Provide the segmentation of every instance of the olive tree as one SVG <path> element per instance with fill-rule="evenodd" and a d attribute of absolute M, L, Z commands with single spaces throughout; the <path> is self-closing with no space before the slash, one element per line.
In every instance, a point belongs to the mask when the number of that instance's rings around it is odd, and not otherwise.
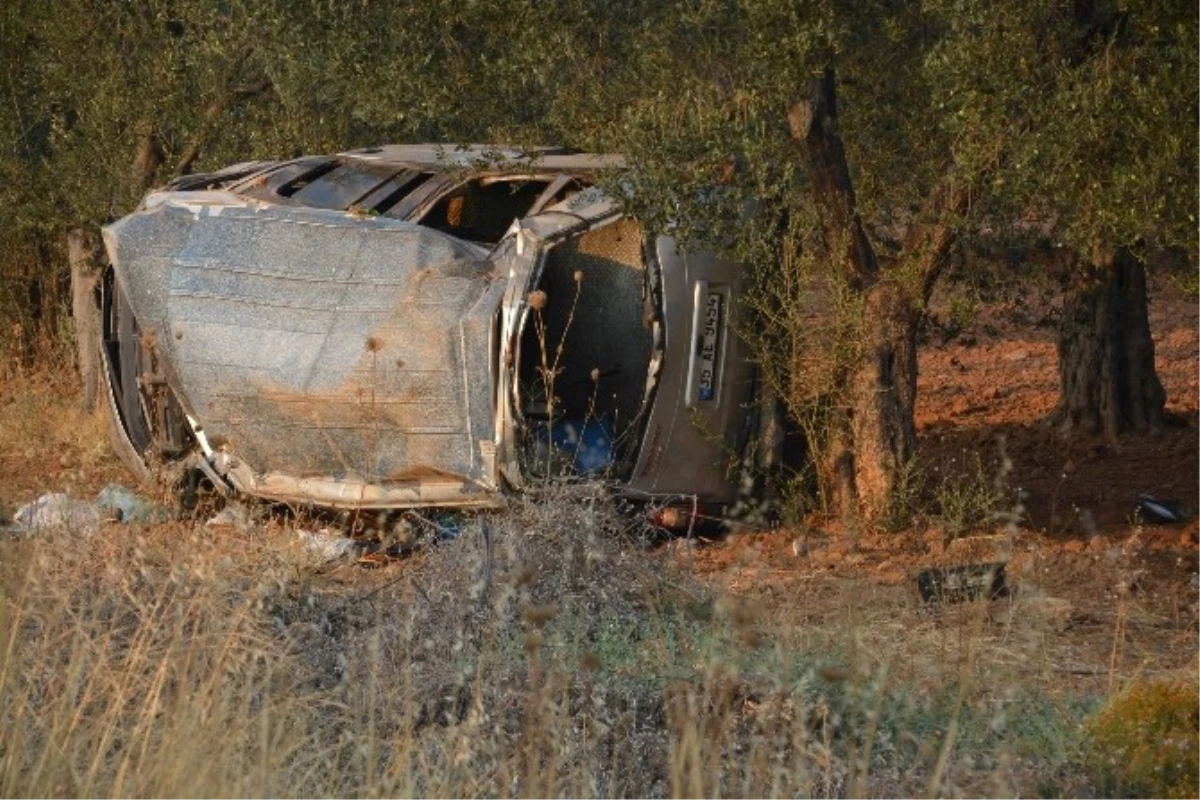
<path fill-rule="evenodd" d="M 989 219 L 994 226 L 1048 235 L 1072 254 L 1073 269 L 1058 339 L 1060 399 L 1055 418 L 1065 428 L 1105 433 L 1110 439 L 1125 431 L 1154 429 L 1161 426 L 1165 394 L 1154 368 L 1154 350 L 1147 317 L 1145 255 L 1155 248 L 1176 247 L 1188 253 L 1194 269 L 1197 254 L 1198 48 L 1196 10 L 1179 3 L 1151 0 L 1123 5 L 1097 0 L 1043 3 L 1017 1 L 1006 4 L 948 2 L 942 12 L 949 28 L 932 61 L 932 70 L 953 111 L 953 125 L 966 144 L 959 155 L 970 162 L 995 164 L 985 190 L 993 206 Z M 1002 131 L 1006 134 L 987 143 L 971 136 L 976 131 Z"/>
<path fill-rule="evenodd" d="M 301 148 L 332 149 L 347 137 L 342 114 L 324 112 L 321 95 L 294 80 L 298 21 L 289 15 L 300 4 L 273 5 L 205 1 L 128 3 L 67 0 L 54 6 L 15 0 L 0 9 L 0 54 L 5 70 L 5 102 L 0 104 L 0 140 L 7 145 L 0 155 L 0 241 L 7 255 L 0 267 L 0 311 L 19 319 L 26 358 L 33 358 L 32 338 L 40 327 L 56 335 L 59 298 L 66 283 L 64 250 L 68 249 L 73 273 L 73 310 L 77 316 L 88 307 L 89 283 L 94 280 L 95 235 L 84 231 L 130 210 L 148 188 L 193 170 L 256 157 L 275 157 Z M 91 344 L 81 341 L 81 366 L 85 367 Z M 69 248 L 63 248 L 70 229 L 76 229 Z"/>
<path fill-rule="evenodd" d="M 230 161 L 277 156 L 302 148 L 322 149 L 338 146 L 347 136 L 338 113 L 322 113 L 320 92 L 295 83 L 288 65 L 296 60 L 298 23 L 288 15 L 295 6 L 197 0 L 190 2 L 105 3 L 94 0 L 66 0 L 51 8 L 17 0 L 6 5 L 2 35 L 13 58 L 11 115 L 25 124 L 15 133 L 20 157 L 4 159 L 5 168 L 23 173 L 28 179 L 9 188 L 25 207 L 43 207 L 42 216 L 52 222 L 93 223 L 127 211 L 149 187 L 204 166 L 216 168 Z"/>
<path fill-rule="evenodd" d="M 686 2 L 647 5 L 621 33 L 599 33 L 594 25 L 574 39 L 583 63 L 599 64 L 604 85 L 590 92 L 582 84 L 560 90 L 551 107 L 554 123 L 562 132 L 584 129 L 589 143 L 627 153 L 632 171 L 620 181 L 634 208 L 648 222 L 709 243 L 723 242 L 755 272 L 758 284 L 751 330 L 764 370 L 806 425 L 823 497 L 831 510 L 872 516 L 882 512 L 915 449 L 916 333 L 921 311 L 947 259 L 973 178 L 956 167 L 952 145 L 923 72 L 923 60 L 941 32 L 937 22 L 905 3 Z M 602 48 L 614 39 L 622 42 L 622 59 L 615 64 Z"/>

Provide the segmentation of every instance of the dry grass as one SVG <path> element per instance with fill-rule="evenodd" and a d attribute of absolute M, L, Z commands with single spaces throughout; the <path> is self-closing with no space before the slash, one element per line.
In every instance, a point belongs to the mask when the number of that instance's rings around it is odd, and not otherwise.
<path fill-rule="evenodd" d="M 35 367 L 25 369 L 15 357 L 0 362 L 0 517 L 10 513 L 16 505 L 47 491 L 62 491 L 83 496 L 93 496 L 106 482 L 119 481 L 127 483 L 131 480 L 109 448 L 106 421 L 102 414 L 85 412 L 79 399 L 78 382 L 68 351 L 60 347 L 47 347 Z"/>
<path fill-rule="evenodd" d="M 69 531 L 0 540 L 0 790 L 4 796 L 344 795 L 493 796 L 797 796 L 1088 793 L 1100 789 L 1082 722 L 1128 679 L 1158 666 L 1140 655 L 1156 643 L 1186 654 L 1162 663 L 1194 681 L 1194 608 L 1184 609 L 1172 642 L 1162 641 L 1157 620 L 1130 595 L 1092 627 L 1088 664 L 1101 663 L 1082 684 L 1063 678 L 1084 659 L 1061 634 L 1063 619 L 1032 589 L 1009 599 L 927 611 L 902 589 L 858 580 L 794 580 L 785 593 L 729 592 L 697 580 L 686 559 L 650 546 L 597 487 L 551 483 L 506 511 L 466 525 L 457 539 L 377 570 L 321 561 L 280 521 L 237 533 L 189 523 L 108 527 L 92 537 Z M 32 383 L 22 393 L 0 393 L 0 435 L 8 447 L 26 440 L 13 421 L 39 432 L 27 471 L 36 472 L 58 449 L 87 481 L 113 466 L 104 452 L 87 462 L 99 436 L 92 420 L 71 416 L 69 396 Z M 1032 588 L 1044 567 L 1035 561 L 1021 579 Z M 19 477 L 10 464 L 2 486 Z"/>
<path fill-rule="evenodd" d="M 669 560 L 626 538 L 601 497 L 584 490 L 559 488 L 550 505 L 526 502 L 489 522 L 490 537 L 472 525 L 455 541 L 380 570 L 320 563 L 284 528 L 236 534 L 180 524 L 111 529 L 87 538 L 69 532 L 0 542 L 0 718 L 0 794 L 37 796 L 158 795 L 833 796 L 869 794 L 999 794 L 1090 791 L 1081 724 L 1101 696 L 1054 693 L 1010 652 L 1027 649 L 1012 610 L 979 604 L 946 610 L 939 619 L 898 631 L 878 609 L 828 608 L 804 630 L 787 607 L 766 608 L 701 587 Z"/>

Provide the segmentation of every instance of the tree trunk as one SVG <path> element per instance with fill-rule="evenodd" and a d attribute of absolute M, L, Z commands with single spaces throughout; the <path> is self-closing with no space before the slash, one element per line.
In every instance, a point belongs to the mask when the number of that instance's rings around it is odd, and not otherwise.
<path fill-rule="evenodd" d="M 880 281 L 878 260 L 859 216 L 843 146 L 836 128 L 836 98 L 834 70 L 828 68 L 803 100 L 793 105 L 788 115 L 792 138 L 803 160 L 821 220 L 827 252 L 853 288 L 862 293 L 864 302 L 864 328 L 859 357 L 836 378 L 843 394 L 831 426 L 819 470 L 825 502 L 844 515 L 855 513 L 869 520 L 884 508 L 900 467 L 911 455 L 913 447 L 911 408 L 906 415 L 899 398 L 912 395 L 915 390 L 900 385 L 916 376 L 897 360 L 897 349 L 904 337 L 908 315 L 895 285 Z"/>
<path fill-rule="evenodd" d="M 1060 397 L 1053 419 L 1065 430 L 1082 430 L 1092 434 L 1102 432 L 1112 442 L 1123 432 L 1157 430 L 1162 426 L 1166 394 L 1154 367 L 1154 345 L 1149 331 L 1145 268 L 1127 249 L 1113 251 L 1097 246 L 1092 263 L 1084 269 L 1065 306 L 1058 341 Z"/>
<path fill-rule="evenodd" d="M 827 252 L 853 288 L 861 292 L 863 303 L 862 336 L 857 360 L 835 379 L 843 393 L 838 405 L 840 417 L 832 420 L 818 472 L 826 504 L 844 514 L 855 513 L 869 520 L 885 510 L 900 474 L 915 452 L 915 412 L 917 368 L 916 335 L 921 312 L 948 257 L 954 237 L 949 220 L 966 208 L 967 194 L 948 169 L 945 183 L 931 194 L 919 218 L 910 227 L 902 248 L 903 273 L 916 278 L 901 284 L 881 274 L 878 260 L 861 221 L 843 147 L 836 128 L 836 84 L 833 70 L 828 68 L 803 100 L 793 105 L 787 114 L 792 138 L 803 160 L 821 220 Z"/>
<path fill-rule="evenodd" d="M 83 400 L 84 409 L 90 412 L 95 409 L 97 394 L 100 386 L 99 361 L 101 338 L 100 312 L 95 299 L 96 286 L 102 272 L 99 237 L 92 231 L 82 228 L 75 228 L 68 233 L 68 255 L 71 277 L 72 314 L 74 318 L 78 366 L 84 389 Z"/>
<path fill-rule="evenodd" d="M 137 139 L 137 147 L 131 170 L 131 183 L 136 191 L 143 192 L 154 185 L 157 173 L 163 162 L 165 157 L 155 126 L 151 121 L 143 119 L 135 127 Z"/>
<path fill-rule="evenodd" d="M 896 283 L 882 282 L 874 285 L 865 296 L 863 342 L 861 354 L 847 384 L 847 405 L 854 444 L 854 487 L 858 500 L 858 512 L 869 521 L 885 510 L 901 470 L 915 452 L 915 430 L 912 407 L 904 401 L 915 396 L 916 369 L 915 346 L 916 318 Z"/>
<path fill-rule="evenodd" d="M 856 199 L 842 143 L 836 127 L 836 85 L 834 71 L 830 68 L 814 83 L 805 99 L 793 105 L 787 116 L 792 138 L 804 161 L 813 196 L 820 211 L 825 242 L 836 267 L 843 269 L 852 286 L 865 291 L 879 279 L 879 267 L 875 253 L 863 226 L 856 205 Z"/>

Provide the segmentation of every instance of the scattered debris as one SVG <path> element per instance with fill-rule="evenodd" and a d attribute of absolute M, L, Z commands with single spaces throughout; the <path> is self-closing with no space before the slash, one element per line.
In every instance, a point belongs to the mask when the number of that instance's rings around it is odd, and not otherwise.
<path fill-rule="evenodd" d="M 155 504 L 138 495 L 128 488 L 118 484 L 111 484 L 100 491 L 96 503 L 100 511 L 105 514 L 105 518 L 125 523 L 154 523 L 168 521 L 172 516 L 166 508 Z"/>
<path fill-rule="evenodd" d="M 965 600 L 973 600 L 982 596 L 992 599 L 1005 594 L 1005 564 L 1001 562 L 994 563 L 980 563 L 954 567 L 937 567 L 925 570 L 917 575 L 917 584 L 922 598 L 926 603 L 949 602 L 961 602 Z"/>
<path fill-rule="evenodd" d="M 402 532 L 400 538 L 405 545 L 420 541 L 433 543 L 450 541 L 457 538 L 471 519 L 470 515 L 451 510 L 440 510 L 426 515 L 411 509 L 403 514 L 396 527 L 397 532 Z"/>
<path fill-rule="evenodd" d="M 85 533 L 94 533 L 99 529 L 102 519 L 100 510 L 96 504 L 76 498 L 64 493 L 48 493 L 17 509 L 8 531 L 19 533 L 30 533 L 52 528 L 63 528 Z"/>
<path fill-rule="evenodd" d="M 94 534 L 104 522 L 137 523 L 167 522 L 172 516 L 168 509 L 152 502 L 119 484 L 112 484 L 102 489 L 94 502 L 74 497 L 65 493 L 47 493 L 19 508 L 8 525 L 1 526 L 5 530 L 16 533 L 28 533 L 51 528 L 63 528 Z"/>
<path fill-rule="evenodd" d="M 244 505 L 235 501 L 226 502 L 224 508 L 206 521 L 205 525 L 211 527 L 232 527 L 238 530 L 246 530 L 251 527 L 252 522 L 249 509 Z"/>
<path fill-rule="evenodd" d="M 1190 513 L 1180 502 L 1168 499 L 1164 500 L 1159 500 L 1148 494 L 1144 493 L 1138 495 L 1136 502 L 1136 512 L 1144 521 L 1154 524 L 1174 524 L 1186 521 L 1190 517 Z"/>
<path fill-rule="evenodd" d="M 357 551 L 358 547 L 355 541 L 347 537 L 338 535 L 326 529 L 313 532 L 301 529 L 296 529 L 297 536 L 313 553 L 325 560 L 329 561 L 342 559 Z"/>

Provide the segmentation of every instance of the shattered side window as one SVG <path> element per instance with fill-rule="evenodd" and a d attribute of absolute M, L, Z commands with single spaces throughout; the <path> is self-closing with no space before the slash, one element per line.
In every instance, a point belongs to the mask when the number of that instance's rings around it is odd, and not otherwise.
<path fill-rule="evenodd" d="M 296 197 L 302 191 L 329 173 L 338 168 L 338 162 L 334 160 L 314 162 L 283 183 L 275 185 L 275 193 L 281 197 L 290 198 Z"/>
<path fill-rule="evenodd" d="M 386 213 L 431 178 L 430 174 L 403 164 L 335 158 L 306 158 L 279 166 L 253 177 L 233 188 L 241 195 L 281 204 L 346 211 L 353 210 L 377 214 Z"/>
<path fill-rule="evenodd" d="M 324 158 L 305 158 L 284 164 L 275 169 L 256 176 L 234 187 L 234 191 L 243 196 L 274 203 L 300 204 L 290 199 L 304 186 L 337 166 L 336 160 Z"/>
<path fill-rule="evenodd" d="M 249 177 L 265 173 L 278 166 L 276 163 L 259 161 L 234 165 L 212 173 L 193 174 L 180 176 L 171 181 L 166 185 L 165 189 L 171 191 L 195 191 L 215 189 L 226 189 Z"/>
<path fill-rule="evenodd" d="M 550 207 L 565 201 L 590 185 L 579 178 L 564 174 L 557 177 L 548 185 L 530 210 L 530 214 L 537 214 Z"/>
<path fill-rule="evenodd" d="M 502 238 L 514 220 L 526 216 L 546 188 L 546 181 L 534 179 L 508 180 L 490 180 L 481 179 L 467 182 L 438 200 L 420 220 L 424 225 L 470 241 L 494 245 Z"/>
<path fill-rule="evenodd" d="M 361 208 L 380 215 L 388 213 L 399 203 L 428 181 L 433 176 L 429 173 L 411 169 L 405 169 L 374 189 L 370 193 L 357 202 Z"/>
<path fill-rule="evenodd" d="M 373 193 L 375 189 L 404 171 L 401 166 L 355 160 L 348 160 L 324 169 L 311 176 L 305 176 L 304 182 L 298 186 L 281 187 L 280 195 L 290 190 L 290 195 L 294 200 L 307 207 L 344 210 L 361 205 L 364 198 Z"/>

